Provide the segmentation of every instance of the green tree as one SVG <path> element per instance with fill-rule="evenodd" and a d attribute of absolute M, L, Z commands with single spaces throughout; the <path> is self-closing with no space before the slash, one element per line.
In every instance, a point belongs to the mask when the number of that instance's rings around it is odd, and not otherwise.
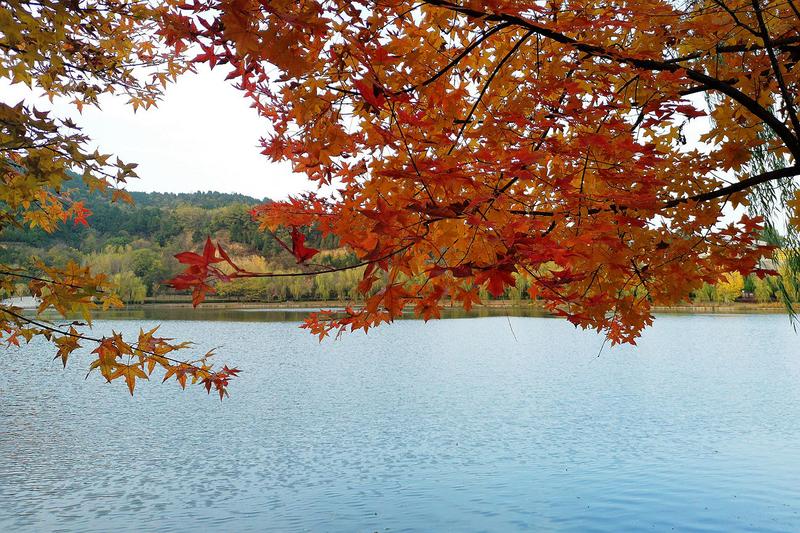
<path fill-rule="evenodd" d="M 114 293 L 125 303 L 142 303 L 147 293 L 147 289 L 145 285 L 133 272 L 125 271 L 113 275 L 110 280 L 114 287 L 113 288 Z"/>
<path fill-rule="evenodd" d="M 130 265 L 132 271 L 146 286 L 148 295 L 153 295 L 156 291 L 162 281 L 166 279 L 169 273 L 165 268 L 160 254 L 152 249 L 143 248 L 132 251 Z"/>

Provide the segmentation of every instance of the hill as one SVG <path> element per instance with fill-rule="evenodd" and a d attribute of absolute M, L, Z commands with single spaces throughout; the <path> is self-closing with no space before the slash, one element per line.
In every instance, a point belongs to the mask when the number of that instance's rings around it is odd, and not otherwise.
<path fill-rule="evenodd" d="M 49 234 L 39 229 L 10 228 L 0 233 L 0 263 L 19 265 L 35 272 L 33 257 L 39 257 L 54 265 L 64 265 L 71 260 L 111 274 L 120 285 L 123 298 L 137 302 L 147 296 L 160 296 L 170 292 L 161 282 L 177 274 L 181 267 L 172 256 L 182 251 L 200 249 L 207 236 L 224 243 L 229 252 L 244 261 L 261 261 L 256 267 L 275 269 L 293 268 L 293 261 L 270 234 L 262 233 L 251 219 L 249 212 L 253 206 L 270 201 L 244 195 L 217 192 L 173 193 L 130 192 L 134 203 L 114 202 L 100 194 L 89 192 L 81 180 L 75 178 L 65 192 L 74 200 L 81 201 L 91 212 L 88 226 L 70 223 Z M 312 231 L 307 234 L 309 245 L 327 250 L 322 260 L 337 262 L 336 241 L 323 241 L 318 233 Z M 289 288 L 273 285 L 271 293 L 262 291 L 256 296 L 240 293 L 235 296 L 241 298 L 253 297 L 271 299 L 284 299 Z M 304 288 L 307 297 L 314 297 L 312 285 Z"/>

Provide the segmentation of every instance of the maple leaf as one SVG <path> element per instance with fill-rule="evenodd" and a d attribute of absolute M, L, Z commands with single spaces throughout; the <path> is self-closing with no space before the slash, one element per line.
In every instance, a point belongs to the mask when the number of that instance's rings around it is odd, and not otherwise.
<path fill-rule="evenodd" d="M 291 233 L 292 245 L 291 252 L 296 258 L 298 263 L 303 263 L 318 253 L 319 253 L 319 250 L 306 247 L 304 243 L 306 238 L 296 227 L 293 227 Z"/>
<path fill-rule="evenodd" d="M 704 111 L 696 109 L 694 106 L 686 104 L 676 105 L 675 110 L 681 113 L 689 118 L 696 118 L 706 116 L 706 114 Z"/>
<path fill-rule="evenodd" d="M 217 263 L 223 260 L 222 258 L 216 256 L 216 248 L 209 236 L 204 245 L 203 255 L 192 252 L 182 252 L 175 255 L 175 258 L 181 263 L 189 265 L 205 267 L 210 264 Z"/>
<path fill-rule="evenodd" d="M 97 354 L 98 358 L 90 366 L 90 370 L 98 368 L 101 374 L 107 381 L 111 381 L 112 378 L 118 365 L 117 359 L 120 355 L 120 351 L 111 338 L 103 338 L 98 346 L 92 353 Z"/>
<path fill-rule="evenodd" d="M 147 375 L 143 370 L 139 364 L 134 364 L 132 365 L 119 365 L 111 375 L 109 381 L 113 380 L 119 377 L 123 377 L 131 395 L 133 395 L 136 381 L 136 379 L 148 379 Z"/>
<path fill-rule="evenodd" d="M 385 92 L 381 87 L 374 83 L 369 83 L 363 80 L 356 80 L 352 83 L 365 101 L 378 110 L 383 107 L 386 100 L 384 96 Z"/>
<path fill-rule="evenodd" d="M 507 267 L 489 269 L 482 272 L 476 277 L 476 282 L 480 284 L 485 283 L 490 294 L 496 297 L 500 297 L 504 294 L 506 287 L 513 287 L 517 284 L 513 274 L 513 270 Z"/>
<path fill-rule="evenodd" d="M 74 327 L 71 326 L 69 330 L 68 334 L 56 339 L 54 342 L 58 347 L 56 358 L 61 358 L 64 368 L 66 366 L 69 355 L 74 351 L 80 347 L 78 334 Z"/>
<path fill-rule="evenodd" d="M 415 307 L 415 312 L 417 316 L 422 316 L 425 322 L 426 322 L 434 318 L 441 318 L 441 306 L 437 299 L 427 298 L 418 302 Z"/>
<path fill-rule="evenodd" d="M 473 305 L 481 303 L 477 287 L 473 287 L 467 290 L 460 287 L 458 289 L 458 298 L 462 303 L 463 308 L 468 312 L 472 309 Z"/>
<path fill-rule="evenodd" d="M 73 221 L 75 225 L 80 224 L 84 226 L 88 226 L 88 222 L 86 217 L 92 214 L 91 210 L 84 207 L 83 202 L 76 202 L 71 205 L 71 210 L 73 214 Z"/>

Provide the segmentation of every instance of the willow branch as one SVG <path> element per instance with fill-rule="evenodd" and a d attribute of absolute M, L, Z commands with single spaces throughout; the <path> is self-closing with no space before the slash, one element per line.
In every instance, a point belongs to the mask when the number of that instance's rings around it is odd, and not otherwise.
<path fill-rule="evenodd" d="M 794 102 L 791 92 L 787 88 L 781 69 L 774 51 L 773 45 L 765 23 L 760 5 L 759 0 L 752 0 L 752 2 L 761 32 L 760 37 L 763 39 L 768 56 L 786 108 L 786 112 L 797 134 L 800 134 L 800 122 L 795 111 Z"/>

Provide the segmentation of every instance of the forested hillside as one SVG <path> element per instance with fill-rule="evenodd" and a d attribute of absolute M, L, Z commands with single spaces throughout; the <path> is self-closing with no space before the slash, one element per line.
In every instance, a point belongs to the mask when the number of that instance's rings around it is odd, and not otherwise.
<path fill-rule="evenodd" d="M 175 293 L 161 283 L 179 273 L 180 266 L 173 256 L 179 252 L 201 248 L 207 236 L 222 242 L 241 262 L 261 271 L 289 270 L 295 267 L 292 257 L 283 250 L 272 235 L 259 231 L 249 213 L 252 206 L 268 201 L 243 195 L 214 192 L 183 193 L 179 194 L 132 192 L 133 205 L 122 201 L 113 202 L 103 195 L 89 192 L 80 180 L 71 180 L 69 194 L 74 201 L 82 201 L 91 214 L 87 218 L 88 225 L 70 223 L 62 226 L 54 233 L 28 228 L 8 228 L 0 234 L 0 262 L 22 266 L 35 272 L 34 258 L 44 259 L 47 263 L 62 266 L 72 260 L 79 264 L 90 264 L 96 269 L 109 273 L 120 287 L 120 296 L 127 301 L 140 301 L 149 296 L 162 296 Z M 328 279 L 316 283 L 312 280 L 296 280 L 284 282 L 263 279 L 237 283 L 227 287 L 219 296 L 226 298 L 280 300 L 288 297 L 305 298 L 330 297 L 348 290 L 319 292 L 319 286 L 330 285 L 333 276 L 329 274 Z M 325 250 L 319 262 L 339 265 L 348 255 L 336 250 L 335 240 L 323 240 L 317 232 L 308 231 L 309 245 Z M 344 275 L 339 275 L 335 282 L 342 285 Z"/>
<path fill-rule="evenodd" d="M 205 237 L 204 232 L 211 234 L 225 225 L 234 241 L 245 243 L 251 247 L 261 249 L 268 241 L 263 234 L 256 232 L 248 214 L 249 208 L 263 201 L 243 195 L 211 192 L 183 193 L 179 194 L 131 192 L 132 204 L 121 201 L 112 202 L 102 195 L 89 192 L 80 180 L 72 180 L 69 194 L 73 200 L 82 201 L 91 212 L 87 225 L 78 224 L 62 225 L 52 235 L 37 229 L 21 228 L 9 228 L 2 234 L 3 244 L 14 243 L 48 249 L 55 246 L 72 248 L 84 253 L 101 251 L 107 245 L 124 246 L 138 239 L 145 239 L 164 246 L 186 231 L 190 231 L 195 241 Z"/>

